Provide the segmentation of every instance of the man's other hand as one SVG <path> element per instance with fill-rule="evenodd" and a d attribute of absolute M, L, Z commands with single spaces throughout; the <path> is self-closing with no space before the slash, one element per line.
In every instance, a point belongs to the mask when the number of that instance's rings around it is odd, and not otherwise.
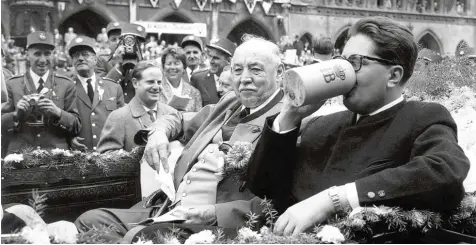
<path fill-rule="evenodd" d="M 184 218 L 188 220 L 184 223 L 191 224 L 196 224 L 211 225 L 215 223 L 217 219 L 216 217 L 216 213 L 215 206 L 213 205 L 204 205 L 202 206 L 197 206 L 189 208 L 185 207 L 180 207 L 183 209 L 184 217 Z"/>
<path fill-rule="evenodd" d="M 328 194 L 327 189 L 288 208 L 277 220 L 273 231 L 275 234 L 287 236 L 294 235 L 304 232 L 308 229 L 326 220 L 334 211 L 334 207 L 331 199 Z"/>
<path fill-rule="evenodd" d="M 87 146 L 79 142 L 79 141 L 83 141 L 85 139 L 81 137 L 74 137 L 71 141 L 71 148 L 74 150 L 86 151 L 87 150 Z"/>
<path fill-rule="evenodd" d="M 293 129 L 297 127 L 301 120 L 310 115 L 319 109 L 325 102 L 325 100 L 318 102 L 320 103 L 297 107 L 293 106 L 290 101 L 286 98 L 285 100 L 279 116 L 279 127 L 280 131 L 285 131 Z"/>
<path fill-rule="evenodd" d="M 45 115 L 50 117 L 59 118 L 61 115 L 61 109 L 56 106 L 53 101 L 45 97 L 42 97 L 38 102 L 38 109 Z"/>
<path fill-rule="evenodd" d="M 169 171 L 168 158 L 171 154 L 169 145 L 169 141 L 165 133 L 161 130 L 157 130 L 149 136 L 147 144 L 145 148 L 144 155 L 145 159 L 149 165 L 159 173 L 160 166 L 158 165 L 162 163 L 165 172 L 168 173 Z"/>
<path fill-rule="evenodd" d="M 29 95 L 25 95 L 17 102 L 15 112 L 17 120 L 22 120 L 28 116 L 31 112 L 32 111 L 32 107 L 29 102 L 30 98 L 30 96 Z"/>

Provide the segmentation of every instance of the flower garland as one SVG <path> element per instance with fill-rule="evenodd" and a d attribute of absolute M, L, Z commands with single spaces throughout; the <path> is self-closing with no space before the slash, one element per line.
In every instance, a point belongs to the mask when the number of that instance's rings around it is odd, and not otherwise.
<path fill-rule="evenodd" d="M 120 161 L 132 164 L 139 162 L 143 154 L 144 148 L 142 147 L 136 147 L 130 153 L 123 150 L 115 151 L 103 154 L 100 154 L 96 152 L 86 153 L 79 151 L 73 151 L 61 149 L 53 149 L 49 151 L 40 149 L 33 150 L 27 149 L 23 150 L 21 154 L 12 154 L 8 155 L 3 159 L 2 170 L 7 173 L 15 169 L 23 169 L 41 167 L 52 168 L 56 168 L 60 166 L 71 165 L 76 166 L 81 174 L 87 173 L 87 167 L 92 164 L 102 169 L 105 175 L 107 175 L 115 164 L 121 164 Z"/>

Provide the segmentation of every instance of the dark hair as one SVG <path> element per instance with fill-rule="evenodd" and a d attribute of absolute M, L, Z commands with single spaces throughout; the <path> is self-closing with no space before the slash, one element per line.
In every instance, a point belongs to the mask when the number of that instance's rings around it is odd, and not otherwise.
<path fill-rule="evenodd" d="M 330 37 L 326 37 L 322 36 L 319 38 L 314 40 L 313 48 L 313 52 L 319 54 L 327 55 L 332 54 L 334 46 L 334 45 Z"/>
<path fill-rule="evenodd" d="M 176 47 L 168 47 L 162 51 L 162 55 L 161 59 L 162 67 L 166 66 L 165 65 L 165 60 L 168 55 L 170 55 L 174 58 L 179 60 L 182 62 L 184 69 L 186 66 L 186 57 L 185 52 L 182 48 Z"/>
<path fill-rule="evenodd" d="M 150 61 L 146 60 L 143 60 L 136 64 L 132 72 L 132 78 L 138 79 L 139 81 L 142 77 L 142 74 L 144 70 L 145 70 L 152 67 L 158 68 L 160 69 L 159 65 L 155 62 Z"/>
<path fill-rule="evenodd" d="M 376 46 L 375 54 L 381 58 L 389 60 L 403 67 L 404 73 L 402 79 L 402 83 L 405 84 L 412 75 L 415 63 L 418 56 L 418 46 L 411 31 L 406 27 L 386 17 L 376 16 L 378 17 L 370 17 L 361 19 L 350 28 L 348 38 L 349 38 L 358 34 L 363 34 L 371 38 L 374 42 Z"/>

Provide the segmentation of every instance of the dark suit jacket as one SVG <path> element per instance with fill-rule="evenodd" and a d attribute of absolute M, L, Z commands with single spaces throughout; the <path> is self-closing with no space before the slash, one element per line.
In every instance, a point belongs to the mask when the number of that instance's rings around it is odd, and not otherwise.
<path fill-rule="evenodd" d="M 201 70 L 203 71 L 198 71 L 192 74 L 190 84 L 199 90 L 201 95 L 202 101 L 202 105 L 205 106 L 209 104 L 216 104 L 219 100 L 220 99 L 218 94 L 215 80 L 214 75 L 209 72 L 209 70 Z"/>
<path fill-rule="evenodd" d="M 136 98 L 133 98 L 127 105 L 114 111 L 112 111 L 106 121 L 96 150 L 100 153 L 105 153 L 105 152 L 123 149 L 123 150 L 130 151 L 137 146 L 134 141 L 135 134 L 140 130 L 149 127 L 152 123 L 150 116 Z M 158 102 L 157 118 L 163 115 L 169 114 L 178 112 L 175 109 L 165 104 Z"/>
<path fill-rule="evenodd" d="M 202 152 L 212 141 L 214 137 L 224 124 L 241 105 L 234 92 L 229 92 L 215 105 L 209 105 L 205 107 L 192 117 L 188 117 L 188 114 L 180 114 L 178 113 L 165 116 L 155 122 L 153 127 L 165 131 L 170 140 L 181 139 L 186 145 L 181 156 L 178 160 L 174 172 L 174 180 L 175 188 L 178 188 L 184 176 L 197 162 L 197 158 Z M 217 197 L 215 204 L 218 226 L 223 227 L 239 227 L 244 225 L 247 219 L 246 214 L 252 210 L 256 211 L 259 207 L 260 199 L 255 197 L 249 190 L 240 191 L 239 186 L 236 182 L 226 177 L 218 184 L 216 192 Z M 282 105 L 283 92 L 281 90 L 275 98 L 263 108 L 245 117 L 236 127 L 230 139 L 230 143 L 237 141 L 243 141 L 253 143 L 253 147 L 261 135 L 262 130 L 262 126 L 266 117 L 279 113 Z"/>
<path fill-rule="evenodd" d="M 102 56 L 97 56 L 97 61 L 98 61 L 95 68 L 96 75 L 101 78 L 106 76 L 109 72 L 109 71 L 113 69 L 113 66 L 108 62 L 109 56 L 106 57 Z"/>
<path fill-rule="evenodd" d="M 112 81 L 105 79 L 101 79 L 96 76 L 95 90 L 93 102 L 91 102 L 79 79 L 76 76 L 75 80 L 77 95 L 77 106 L 82 124 L 82 128 L 78 135 L 84 139 L 82 143 L 86 145 L 90 151 L 95 150 L 105 122 L 110 113 L 120 107 L 124 106 L 124 99 L 121 87 Z M 104 90 L 100 101 L 98 90 Z"/>
<path fill-rule="evenodd" d="M 271 130 L 274 117 L 267 120 L 264 133 L 251 159 L 248 171 L 249 177 L 248 185 L 256 195 L 275 199 L 281 212 L 294 203 L 301 201 L 332 186 L 355 182 L 360 206 L 376 205 L 400 206 L 404 208 L 429 209 L 439 211 L 455 208 L 464 196 L 463 182 L 469 169 L 469 161 L 457 143 L 456 125 L 449 112 L 440 104 L 417 102 L 403 102 L 376 115 L 365 118 L 354 125 L 355 115 L 348 111 L 340 112 L 326 116 L 315 118 L 302 128 L 301 140 L 296 148 L 299 128 L 285 134 L 278 134 Z"/>
<path fill-rule="evenodd" d="M 14 115 L 15 107 L 18 101 L 25 95 L 37 93 L 36 89 L 28 70 L 25 75 L 14 77 L 7 81 L 8 103 L 12 105 L 7 112 L 2 112 L 2 129 L 13 133 L 13 137 L 8 147 L 8 153 L 18 152 L 26 147 L 39 147 L 47 149 L 57 148 L 64 149 L 69 149 L 68 139 L 78 134 L 81 129 L 80 119 L 76 105 L 76 89 L 73 82 L 68 78 L 55 74 L 51 70 L 49 76 L 44 86 L 50 89 L 46 96 L 50 99 L 62 110 L 59 120 L 45 117 L 45 127 L 31 127 L 26 125 L 24 121 L 19 122 L 19 124 L 15 126 Z"/>
<path fill-rule="evenodd" d="M 107 75 L 104 77 L 111 80 L 119 84 L 121 87 L 124 94 L 124 99 L 125 103 L 129 103 L 135 95 L 135 89 L 133 86 L 132 81 L 127 81 L 123 75 L 117 69 L 113 68 L 111 68 Z"/>

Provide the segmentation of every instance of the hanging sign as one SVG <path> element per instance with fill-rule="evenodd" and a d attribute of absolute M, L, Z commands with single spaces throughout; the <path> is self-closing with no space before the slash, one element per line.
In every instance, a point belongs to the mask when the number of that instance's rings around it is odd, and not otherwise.
<path fill-rule="evenodd" d="M 201 12 L 202 11 L 203 11 L 205 6 L 207 2 L 207 0 L 196 0 L 196 2 Z"/>
<path fill-rule="evenodd" d="M 250 14 L 254 11 L 254 9 L 258 0 L 244 0 L 246 6 Z"/>
<path fill-rule="evenodd" d="M 156 8 L 159 0 L 150 0 L 151 5 L 155 8 Z"/>

